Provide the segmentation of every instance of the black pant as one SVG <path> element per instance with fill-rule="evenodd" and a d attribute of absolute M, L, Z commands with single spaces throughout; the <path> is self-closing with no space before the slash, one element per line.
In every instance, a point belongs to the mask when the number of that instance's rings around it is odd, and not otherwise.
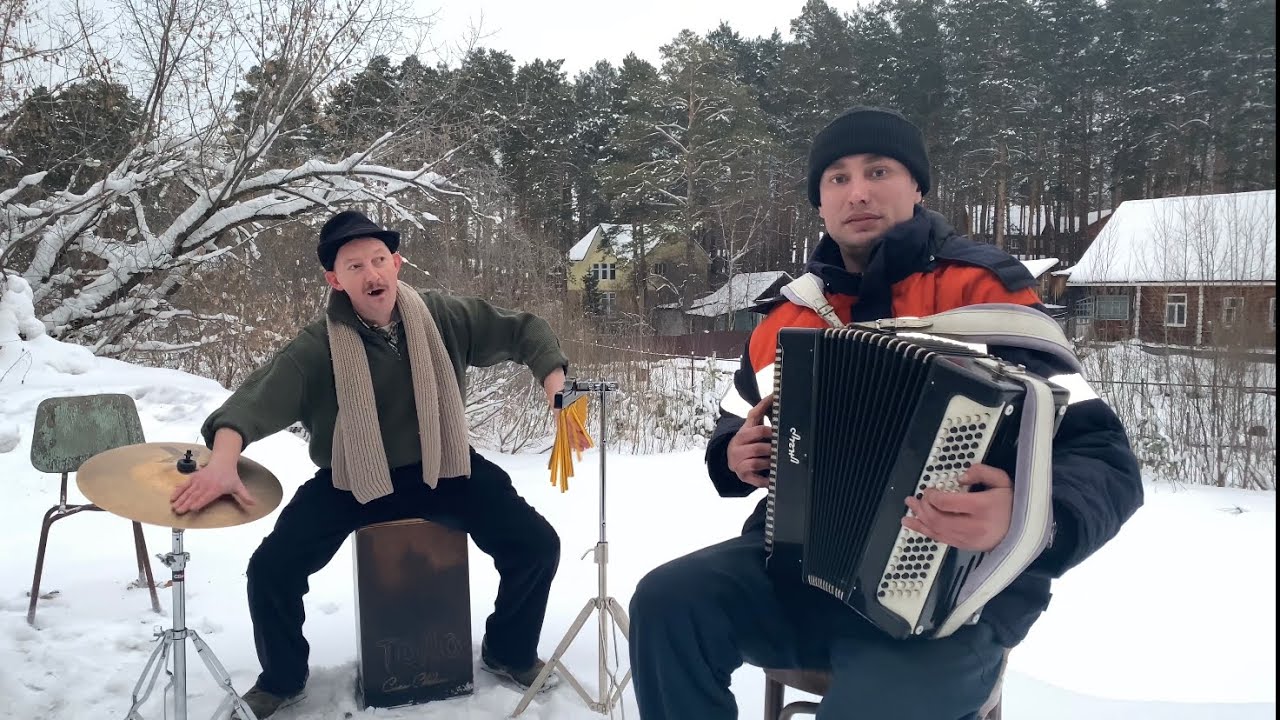
<path fill-rule="evenodd" d="M 257 685 L 270 692 L 286 696 L 301 690 L 307 681 L 309 645 L 302 632 L 305 617 L 303 597 L 309 590 L 308 578 L 327 564 L 350 534 L 361 527 L 387 521 L 414 518 L 443 522 L 467 532 L 477 547 L 492 558 L 501 577 L 493 611 L 486 623 L 486 647 L 493 660 L 520 668 L 530 667 L 535 660 L 551 584 L 559 563 L 559 537 L 549 523 L 517 494 L 507 473 L 472 450 L 470 478 L 442 478 L 434 490 L 423 482 L 419 465 L 398 468 L 391 474 L 395 493 L 361 505 L 350 492 L 334 489 L 330 471 L 322 470 L 301 486 L 280 514 L 274 528 L 251 557 L 247 573 L 248 602 L 261 669 Z"/>
<path fill-rule="evenodd" d="M 898 641 L 884 634 L 833 597 L 798 582 L 789 588 L 773 581 L 767 573 L 762 533 L 755 532 L 705 548 L 653 569 L 638 584 L 630 603 L 630 651 L 635 691 L 642 720 L 729 720 L 737 717 L 737 707 L 730 686 L 730 675 L 744 663 L 776 669 L 820 668 L 833 671 L 832 687 L 819 706 L 818 720 L 954 720 L 974 717 L 993 689 L 1004 655 L 987 624 L 967 625 L 946 639 Z"/>

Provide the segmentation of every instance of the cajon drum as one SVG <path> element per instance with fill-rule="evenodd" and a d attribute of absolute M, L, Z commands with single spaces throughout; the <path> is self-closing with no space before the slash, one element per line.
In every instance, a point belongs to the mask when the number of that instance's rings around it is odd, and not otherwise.
<path fill-rule="evenodd" d="M 473 691 L 473 675 L 467 534 L 437 523 L 420 520 L 404 520 L 367 526 L 356 532 L 354 553 L 357 627 L 357 670 L 356 699 L 360 707 L 395 707 L 467 695 Z"/>

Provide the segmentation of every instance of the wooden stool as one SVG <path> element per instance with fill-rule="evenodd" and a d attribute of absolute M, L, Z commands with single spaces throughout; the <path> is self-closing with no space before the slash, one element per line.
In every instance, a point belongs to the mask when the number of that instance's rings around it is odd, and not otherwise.
<path fill-rule="evenodd" d="M 785 670 L 764 668 L 766 678 L 764 708 L 764 720 L 788 720 L 801 713 L 816 715 L 819 704 L 809 701 L 796 701 L 784 705 L 785 687 L 791 687 L 811 695 L 824 696 L 829 689 L 832 677 L 829 672 L 818 670 Z M 977 715 L 981 720 L 1002 720 L 1001 702 L 1003 677 L 1009 653 L 1006 649 L 999 675 L 990 695 Z"/>
<path fill-rule="evenodd" d="M 813 701 L 796 701 L 784 706 L 785 687 L 791 687 L 812 695 L 824 696 L 830 687 L 831 676 L 829 672 L 813 670 L 791 670 L 765 669 L 766 678 L 764 720 L 789 720 L 800 712 L 816 715 L 818 705 Z"/>
<path fill-rule="evenodd" d="M 414 519 L 368 525 L 355 533 L 354 561 L 356 581 L 357 649 L 356 699 L 359 707 L 394 707 L 450 698 L 474 692 L 467 534 L 437 523 Z"/>

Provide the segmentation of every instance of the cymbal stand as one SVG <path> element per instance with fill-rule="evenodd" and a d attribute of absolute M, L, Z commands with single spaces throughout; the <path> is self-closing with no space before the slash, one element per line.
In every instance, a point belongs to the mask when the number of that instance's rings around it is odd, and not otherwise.
<path fill-rule="evenodd" d="M 629 622 L 625 611 L 619 602 L 607 594 L 608 543 L 606 537 L 606 435 L 607 393 L 616 390 L 619 385 L 615 382 L 581 381 L 569 380 L 564 391 L 555 395 L 555 408 L 561 409 L 570 405 L 581 396 L 593 393 L 599 396 L 599 450 L 600 456 L 599 539 L 592 552 L 598 568 L 598 591 L 596 596 L 589 598 L 539 675 L 526 691 L 511 717 L 516 717 L 526 709 L 532 700 L 543 688 L 553 669 L 562 674 L 592 711 L 608 714 L 621 700 L 622 694 L 631 677 L 630 668 L 616 687 L 610 688 L 611 675 L 608 668 L 609 622 L 613 621 L 621 631 L 623 638 L 629 635 Z M 586 622 L 593 610 L 598 611 L 598 698 L 593 698 L 562 662 L 561 658 Z"/>
<path fill-rule="evenodd" d="M 166 715 L 168 708 L 167 696 L 173 691 L 173 717 L 177 720 L 187 720 L 187 682 L 186 639 L 191 638 L 200 658 L 226 695 L 214 713 L 213 718 L 225 718 L 233 708 L 237 713 L 236 720 L 258 720 L 253 712 L 235 691 L 228 673 L 212 651 L 195 630 L 185 626 L 185 567 L 190 555 L 183 550 L 183 530 L 175 528 L 172 532 L 173 551 L 157 556 L 172 572 L 172 628 L 157 632 L 158 642 L 140 676 L 132 695 L 133 703 L 125 720 L 142 720 L 138 710 L 149 697 L 161 670 L 165 670 L 170 679 L 164 690 Z M 173 670 L 168 669 L 170 654 L 173 660 Z"/>

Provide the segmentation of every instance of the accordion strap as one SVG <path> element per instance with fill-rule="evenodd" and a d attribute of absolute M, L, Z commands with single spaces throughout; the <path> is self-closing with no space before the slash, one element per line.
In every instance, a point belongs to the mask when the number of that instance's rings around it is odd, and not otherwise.
<path fill-rule="evenodd" d="M 1048 353 L 1078 373 L 1083 370 L 1070 343 L 1056 321 L 1036 309 L 1027 306 L 1009 303 L 986 303 L 966 306 L 929 316 L 889 318 L 850 324 L 854 326 L 890 332 L 920 332 L 972 343 L 1012 346 Z"/>
<path fill-rule="evenodd" d="M 830 326 L 838 329 L 845 326 L 825 297 L 823 280 L 813 273 L 805 273 L 781 288 L 782 295 L 792 302 L 803 307 L 807 307 L 815 312 Z"/>
<path fill-rule="evenodd" d="M 917 317 L 907 316 L 852 323 L 848 326 L 895 332 L 920 332 L 970 343 L 1011 346 L 1049 353 L 1077 373 L 1082 372 L 1082 368 L 1070 343 L 1058 323 L 1040 311 L 1024 305 L 1009 303 L 985 303 L 966 306 L 928 316 Z M 823 280 L 814 273 L 805 273 L 783 287 L 780 293 L 791 302 L 814 311 L 830 326 L 836 328 L 846 327 L 825 297 Z"/>

